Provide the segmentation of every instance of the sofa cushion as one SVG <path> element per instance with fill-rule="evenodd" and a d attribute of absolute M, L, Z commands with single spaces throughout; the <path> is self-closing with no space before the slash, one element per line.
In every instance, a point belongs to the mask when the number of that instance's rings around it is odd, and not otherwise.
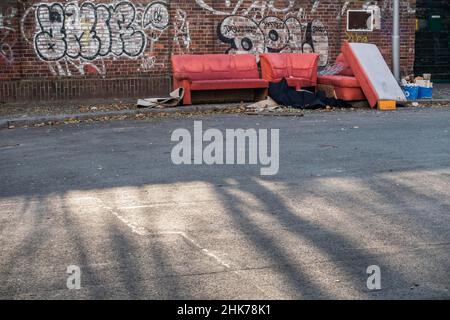
<path fill-rule="evenodd" d="M 256 57 L 252 55 L 242 54 L 243 55 L 239 55 L 231 56 L 233 60 L 234 64 L 234 69 L 240 72 L 243 71 L 249 71 L 254 72 L 256 68 L 257 71 Z M 259 78 L 259 73 L 258 76 Z"/>
<path fill-rule="evenodd" d="M 230 56 L 224 57 L 221 55 L 206 55 L 197 61 L 201 61 L 201 63 L 203 63 L 206 72 L 228 72 L 233 71 L 233 69 L 232 60 Z"/>
<path fill-rule="evenodd" d="M 340 53 L 337 58 L 336 60 L 336 64 L 338 64 L 342 66 L 344 69 L 338 74 L 340 75 L 353 77 L 354 76 L 354 72 L 352 70 L 343 53 Z"/>
<path fill-rule="evenodd" d="M 268 81 L 259 79 L 247 79 L 233 80 L 228 79 L 224 80 L 207 80 L 193 81 L 191 84 L 191 90 L 215 90 L 236 89 L 243 89 L 264 88 L 268 88 Z"/>
<path fill-rule="evenodd" d="M 221 54 L 209 54 L 205 55 L 176 55 L 172 56 L 172 63 L 174 78 L 177 80 L 188 80 L 192 81 L 207 80 L 238 79 L 259 79 L 259 73 L 255 56 L 250 54 L 235 55 Z"/>
<path fill-rule="evenodd" d="M 355 101 L 366 100 L 366 98 L 361 88 L 338 87 L 335 87 L 335 91 L 336 95 L 337 98 L 346 101 Z"/>
<path fill-rule="evenodd" d="M 343 76 L 339 75 L 328 75 L 326 76 L 319 76 L 318 79 L 318 83 L 320 84 L 329 85 L 337 87 L 357 88 L 361 87 L 358 80 L 354 77 Z"/>
<path fill-rule="evenodd" d="M 203 60 L 196 58 L 196 56 L 192 55 L 186 55 L 181 58 L 181 56 L 176 56 L 172 57 L 172 65 L 174 74 L 178 74 L 199 73 L 203 73 L 204 71 L 204 67 Z"/>

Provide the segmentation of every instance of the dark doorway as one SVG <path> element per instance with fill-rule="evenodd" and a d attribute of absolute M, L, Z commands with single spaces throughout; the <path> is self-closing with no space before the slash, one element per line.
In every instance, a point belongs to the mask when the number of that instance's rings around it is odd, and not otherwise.
<path fill-rule="evenodd" d="M 431 73 L 435 82 L 450 82 L 450 4 L 448 0 L 417 0 L 417 17 L 416 42 L 415 71 L 416 75 L 421 75 L 425 73 Z"/>

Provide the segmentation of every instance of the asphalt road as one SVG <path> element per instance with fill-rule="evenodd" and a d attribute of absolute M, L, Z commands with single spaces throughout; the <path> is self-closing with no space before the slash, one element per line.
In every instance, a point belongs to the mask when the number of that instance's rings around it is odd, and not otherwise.
<path fill-rule="evenodd" d="M 182 119 L 166 119 L 6 130 L 0 132 L 0 298 L 5 299 L 292 299 L 386 299 L 450 298 L 450 109 L 409 109 L 395 112 L 380 113 L 376 111 L 309 113 L 303 118 L 277 118 L 232 115 Z M 204 128 L 280 128 L 280 170 L 278 175 L 262 177 L 257 166 L 175 166 L 171 161 L 171 132 L 177 128 L 193 129 L 193 120 L 202 120 Z M 81 271 L 81 290 L 67 289 L 67 266 L 78 265 Z M 379 266 L 381 273 L 381 290 L 368 290 L 366 269 L 373 265 Z"/>

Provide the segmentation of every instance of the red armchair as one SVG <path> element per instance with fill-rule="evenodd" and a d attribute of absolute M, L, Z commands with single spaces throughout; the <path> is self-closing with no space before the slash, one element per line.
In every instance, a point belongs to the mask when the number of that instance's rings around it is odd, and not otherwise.
<path fill-rule="evenodd" d="M 192 104 L 192 91 L 209 91 L 239 89 L 251 89 L 255 90 L 257 99 L 263 100 L 267 98 L 268 90 L 268 81 L 260 79 L 259 72 L 255 56 L 250 54 L 235 55 L 219 54 L 210 54 L 206 55 L 172 55 L 173 81 L 174 90 L 183 87 L 185 90 L 183 104 L 188 105 Z"/>
<path fill-rule="evenodd" d="M 333 88 L 335 93 L 336 98 L 346 101 L 353 101 L 366 100 L 366 97 L 362 90 L 361 86 L 359 82 L 356 78 L 349 64 L 342 53 L 336 58 L 336 63 L 341 65 L 345 68 L 341 72 L 336 75 L 318 76 L 318 82 L 319 86 L 322 85 L 328 86 Z"/>
<path fill-rule="evenodd" d="M 294 87 L 298 90 L 307 87 L 316 87 L 317 83 L 317 75 L 319 58 L 319 54 L 287 53 L 270 53 L 266 54 L 261 54 L 260 57 L 262 74 L 262 78 L 270 82 L 279 82 L 285 77 L 290 87 Z"/>

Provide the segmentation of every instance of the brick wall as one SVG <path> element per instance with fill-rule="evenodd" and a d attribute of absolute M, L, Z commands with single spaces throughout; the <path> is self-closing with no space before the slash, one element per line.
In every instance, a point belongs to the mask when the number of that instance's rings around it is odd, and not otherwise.
<path fill-rule="evenodd" d="M 253 0 L 193 0 L 133 0 L 69 1 L 1 0 L 0 5 L 0 101 L 77 99 L 109 97 L 145 97 L 164 94 L 170 87 L 170 54 L 196 53 L 217 53 L 247 51 L 255 53 L 265 51 L 315 51 L 321 54 L 321 66 L 333 63 L 344 41 L 376 43 L 389 63 L 391 54 L 392 0 L 376 1 L 382 12 L 382 29 L 365 33 L 346 33 L 346 9 L 360 9 L 369 1 Z M 413 70 L 415 31 L 415 0 L 401 1 L 401 61 L 403 73 Z"/>

